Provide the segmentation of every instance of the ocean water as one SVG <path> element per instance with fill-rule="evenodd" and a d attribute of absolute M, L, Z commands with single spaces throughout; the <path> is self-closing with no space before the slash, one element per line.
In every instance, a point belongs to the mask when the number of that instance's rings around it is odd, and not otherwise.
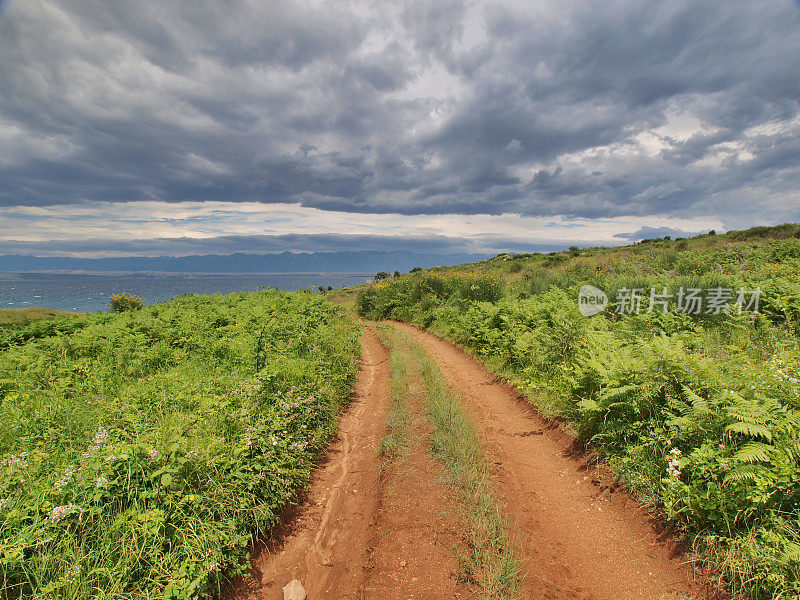
<path fill-rule="evenodd" d="M 360 284 L 372 278 L 366 274 L 251 274 L 209 275 L 177 274 L 171 275 L 94 275 L 25 273 L 21 274 L 0 273 L 0 308 L 22 308 L 36 306 L 68 311 L 91 312 L 108 309 L 110 294 L 126 291 L 145 298 L 149 304 L 188 293 L 209 294 L 239 291 L 255 291 L 266 287 L 292 291 L 312 287 L 316 290 L 318 286 L 338 288 Z"/>

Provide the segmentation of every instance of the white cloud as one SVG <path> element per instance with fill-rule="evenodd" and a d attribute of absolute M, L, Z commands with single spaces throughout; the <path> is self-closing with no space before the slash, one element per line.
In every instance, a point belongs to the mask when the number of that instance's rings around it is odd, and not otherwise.
<path fill-rule="evenodd" d="M 409 237 L 439 236 L 455 240 L 472 239 L 476 248 L 489 251 L 502 250 L 497 240 L 505 240 L 508 247 L 518 244 L 618 244 L 615 234 L 644 226 L 665 227 L 694 231 L 711 228 L 723 229 L 722 223 L 713 217 L 684 219 L 664 217 L 591 219 L 522 217 L 514 214 L 435 215 L 359 214 L 357 218 L 339 211 L 328 211 L 289 204 L 190 202 L 172 204 L 157 202 L 93 203 L 82 205 L 59 205 L 44 207 L 0 207 L 0 219 L 19 225 L 0 231 L 0 242 L 42 242 L 107 240 L 110 236 L 121 241 L 184 238 L 210 239 L 220 236 L 243 236 L 299 234 L 308 235 L 330 234 L 349 235 L 401 235 Z M 481 246 L 480 239 L 493 240 Z"/>

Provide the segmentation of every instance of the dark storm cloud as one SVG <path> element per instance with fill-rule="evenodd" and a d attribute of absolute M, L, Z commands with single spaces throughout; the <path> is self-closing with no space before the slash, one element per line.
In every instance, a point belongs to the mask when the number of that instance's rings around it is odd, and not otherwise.
<path fill-rule="evenodd" d="M 407 2 L 403 4 L 366 2 L 309 4 L 275 0 L 265 3 L 166 0 L 158 3 L 59 0 L 17 1 L 10 4 L 0 23 L 0 204 L 35 206 L 88 201 L 201 200 L 288 202 L 351 213 L 510 213 L 598 218 L 625 215 L 719 216 L 731 226 L 798 218 L 800 209 L 800 15 L 789 0 L 566 3 Z"/>

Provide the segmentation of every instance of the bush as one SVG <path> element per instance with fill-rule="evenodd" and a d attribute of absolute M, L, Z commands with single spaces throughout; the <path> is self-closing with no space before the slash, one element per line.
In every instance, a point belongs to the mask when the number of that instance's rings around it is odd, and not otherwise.
<path fill-rule="evenodd" d="M 145 304 L 145 299 L 127 292 L 123 292 L 119 294 L 112 294 L 110 301 L 110 307 L 112 312 L 119 313 L 131 310 L 141 309 Z"/>
<path fill-rule="evenodd" d="M 496 276 L 491 274 L 454 271 L 447 271 L 443 273 L 423 272 L 414 276 L 387 280 L 363 289 L 356 300 L 359 313 L 370 318 L 392 318 L 414 320 L 399 315 L 412 315 L 420 302 L 424 303 L 439 299 L 447 299 L 456 304 L 465 305 L 470 302 L 481 301 L 498 301 L 504 294 L 504 283 Z"/>
<path fill-rule="evenodd" d="M 358 306 L 375 318 L 409 319 L 461 344 L 526 393 L 547 417 L 560 417 L 614 469 L 626 486 L 684 532 L 731 586 L 751 598 L 800 598 L 800 338 L 800 247 L 794 225 L 736 234 L 743 242 L 726 243 L 731 236 L 718 236 L 714 243 L 679 240 L 677 254 L 666 240 L 645 240 L 633 247 L 599 250 L 592 257 L 575 251 L 531 257 L 524 265 L 525 277 L 505 284 L 484 272 L 485 262 L 457 270 L 440 269 L 362 292 Z M 731 289 L 734 303 L 739 289 L 761 289 L 760 315 L 741 314 L 732 304 L 725 311 L 679 312 L 675 306 L 679 289 Z M 610 301 L 605 313 L 587 319 L 577 311 L 577 290 L 587 282 L 606 291 Z M 621 288 L 643 288 L 641 314 L 615 314 Z M 671 308 L 647 312 L 650 288 L 672 294 Z M 497 273 L 510 272 L 507 255 L 500 255 Z"/>
<path fill-rule="evenodd" d="M 0 547 L 0 597 L 4 599 L 185 599 L 217 597 L 226 578 L 246 571 L 253 538 L 276 524 L 281 509 L 308 482 L 314 459 L 335 431 L 336 417 L 351 390 L 359 347 L 355 325 L 321 295 L 267 291 L 223 296 L 190 296 L 120 314 L 92 314 L 75 318 L 71 332 L 62 323 L 34 324 L 25 344 L 12 344 L 0 354 Z"/>

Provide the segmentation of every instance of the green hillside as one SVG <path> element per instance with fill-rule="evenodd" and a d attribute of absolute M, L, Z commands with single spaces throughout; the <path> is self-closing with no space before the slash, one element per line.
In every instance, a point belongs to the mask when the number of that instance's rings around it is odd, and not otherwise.
<path fill-rule="evenodd" d="M 20 309 L 0 309 L 0 327 L 18 326 L 25 325 L 37 320 L 50 319 L 72 316 L 77 313 L 38 307 L 31 307 Z"/>
<path fill-rule="evenodd" d="M 382 280 L 361 290 L 355 303 L 362 316 L 413 322 L 455 341 L 519 387 L 545 416 L 560 419 L 613 468 L 627 487 L 688 536 L 716 574 L 738 591 L 755 598 L 800 597 L 800 256 L 800 225 L 791 224 L 677 240 L 657 239 L 618 248 L 576 248 L 555 254 L 501 255 L 479 263 L 427 270 Z M 585 311 L 596 306 L 599 313 L 585 317 L 578 302 L 582 286 Z"/>
<path fill-rule="evenodd" d="M 355 374 L 359 345 L 355 324 L 321 295 L 267 291 L 219 296 L 188 296 L 120 314 L 90 314 L 0 331 L 0 598 L 196 598 L 218 593 L 224 576 L 243 572 L 252 540 L 276 523 L 279 510 L 307 483 L 315 455 L 329 442 L 339 409 L 347 399 Z"/>

